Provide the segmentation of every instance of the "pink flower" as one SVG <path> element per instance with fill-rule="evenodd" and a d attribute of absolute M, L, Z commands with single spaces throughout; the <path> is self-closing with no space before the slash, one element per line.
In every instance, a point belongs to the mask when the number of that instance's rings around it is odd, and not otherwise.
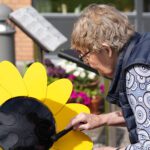
<path fill-rule="evenodd" d="M 91 99 L 86 93 L 81 91 L 82 92 L 78 92 L 74 90 L 73 90 L 71 95 L 71 99 L 72 99 L 76 102 L 78 103 L 79 102 L 83 103 L 85 105 L 89 105 L 91 101 Z"/>
<path fill-rule="evenodd" d="M 75 99 L 78 98 L 78 94 L 74 89 L 71 94 L 71 99 Z"/>
<path fill-rule="evenodd" d="M 89 97 L 87 97 L 85 98 L 83 103 L 86 105 L 90 105 L 91 101 L 91 98 Z"/>
<path fill-rule="evenodd" d="M 88 105 L 90 104 L 91 98 L 84 92 L 80 92 L 78 93 L 79 97 L 81 97 L 83 100 L 83 104 Z"/>
<path fill-rule="evenodd" d="M 105 88 L 104 84 L 100 84 L 100 92 L 103 93 L 105 92 Z"/>
<path fill-rule="evenodd" d="M 68 79 L 70 79 L 72 81 L 77 77 L 72 74 L 69 74 Z"/>

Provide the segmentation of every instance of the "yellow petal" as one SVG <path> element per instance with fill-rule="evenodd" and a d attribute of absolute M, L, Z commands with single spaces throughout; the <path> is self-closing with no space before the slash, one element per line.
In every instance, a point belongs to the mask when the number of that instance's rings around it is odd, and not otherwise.
<path fill-rule="evenodd" d="M 55 143 L 54 144 L 53 149 L 60 150 L 84 150 L 84 149 L 88 150 L 92 150 L 93 144 L 89 137 L 83 133 L 79 131 L 71 131 L 61 138 Z M 90 112 L 89 108 L 84 105 L 80 104 L 66 104 L 65 106 L 55 117 L 57 132 L 58 132 L 62 130 L 67 126 L 71 119 L 77 115 L 78 114 L 82 112 L 86 113 L 90 113 Z"/>
<path fill-rule="evenodd" d="M 43 101 L 46 95 L 47 85 L 47 76 L 45 68 L 43 65 L 37 62 L 33 64 L 28 68 L 28 69 L 25 74 L 23 79 L 26 86 L 28 92 L 28 96 L 36 98 Z"/>
<path fill-rule="evenodd" d="M 79 131 L 72 131 L 66 135 L 58 140 L 58 141 L 54 143 L 53 148 L 53 149 L 60 150 L 92 150 L 93 146 L 93 144 L 89 137 Z"/>
<path fill-rule="evenodd" d="M 68 125 L 72 118 L 76 116 L 78 114 L 82 112 L 86 113 L 90 113 L 90 111 L 88 107 L 84 105 L 80 104 L 70 103 L 71 104 L 66 104 L 64 108 L 56 115 L 53 117 L 55 117 L 57 132 L 61 131 L 62 130 Z"/>
<path fill-rule="evenodd" d="M 0 105 L 1 105 L 6 101 L 11 98 L 11 96 L 8 91 L 7 91 L 2 87 L 0 85 Z"/>
<path fill-rule="evenodd" d="M 26 96 L 27 94 L 27 92 L 24 84 L 23 81 L 22 77 L 16 67 L 11 63 L 7 61 L 4 61 L 0 63 L 0 86 L 1 86 L 7 90 L 11 95 L 12 97 L 19 96 Z"/>
<path fill-rule="evenodd" d="M 0 150 L 3 150 L 2 146 L 1 148 L 0 146 Z"/>
<path fill-rule="evenodd" d="M 48 106 L 48 108 L 52 111 L 53 115 L 57 114 L 64 106 L 64 105 L 68 100 L 71 94 L 72 90 L 72 84 L 70 80 L 66 79 L 60 79 L 50 84 L 47 89 L 47 93 L 46 100 L 45 99 L 44 104 Z"/>

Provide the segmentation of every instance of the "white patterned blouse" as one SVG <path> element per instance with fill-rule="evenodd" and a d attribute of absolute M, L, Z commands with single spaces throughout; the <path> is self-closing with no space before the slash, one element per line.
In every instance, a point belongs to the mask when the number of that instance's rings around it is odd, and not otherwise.
<path fill-rule="evenodd" d="M 133 111 L 135 118 L 137 126 L 137 131 L 139 142 L 135 144 L 131 144 L 126 147 L 126 150 L 149 150 L 150 148 L 150 67 L 146 66 L 138 65 L 136 65 L 126 72 L 126 87 L 127 97 L 130 105 Z"/>

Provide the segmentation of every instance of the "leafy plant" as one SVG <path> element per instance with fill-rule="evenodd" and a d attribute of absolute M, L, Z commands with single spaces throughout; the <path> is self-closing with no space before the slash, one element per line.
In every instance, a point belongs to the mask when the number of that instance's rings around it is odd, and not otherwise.
<path fill-rule="evenodd" d="M 71 62 L 65 61 L 65 60 L 60 62 L 57 67 L 48 59 L 44 59 L 44 64 L 46 67 L 48 78 L 48 83 L 50 83 L 58 79 L 63 78 L 67 78 L 71 80 L 69 81 L 72 81 L 74 87 L 70 98 L 69 101 L 70 102 L 81 103 L 89 106 L 94 95 L 95 96 L 104 97 L 105 87 L 103 81 L 99 76 L 94 73 L 90 72 L 79 67 L 77 67 L 77 65 Z"/>

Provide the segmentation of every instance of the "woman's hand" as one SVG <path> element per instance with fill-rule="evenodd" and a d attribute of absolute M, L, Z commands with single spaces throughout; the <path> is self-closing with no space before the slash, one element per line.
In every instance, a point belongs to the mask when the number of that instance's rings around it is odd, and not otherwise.
<path fill-rule="evenodd" d="M 93 128 L 99 127 L 104 125 L 113 126 L 120 126 L 118 125 L 122 126 L 126 124 L 125 123 L 124 117 L 123 117 L 121 112 L 117 111 L 118 112 L 112 112 L 110 113 L 97 115 L 93 114 L 80 113 L 80 114 L 73 118 L 67 128 L 72 127 L 75 129 L 84 130 L 95 129 Z"/>
<path fill-rule="evenodd" d="M 74 129 L 85 130 L 93 129 L 94 128 L 104 125 L 107 121 L 107 115 L 104 114 L 100 115 L 90 114 L 82 113 L 73 118 L 67 128 L 72 127 L 72 125 Z"/>

